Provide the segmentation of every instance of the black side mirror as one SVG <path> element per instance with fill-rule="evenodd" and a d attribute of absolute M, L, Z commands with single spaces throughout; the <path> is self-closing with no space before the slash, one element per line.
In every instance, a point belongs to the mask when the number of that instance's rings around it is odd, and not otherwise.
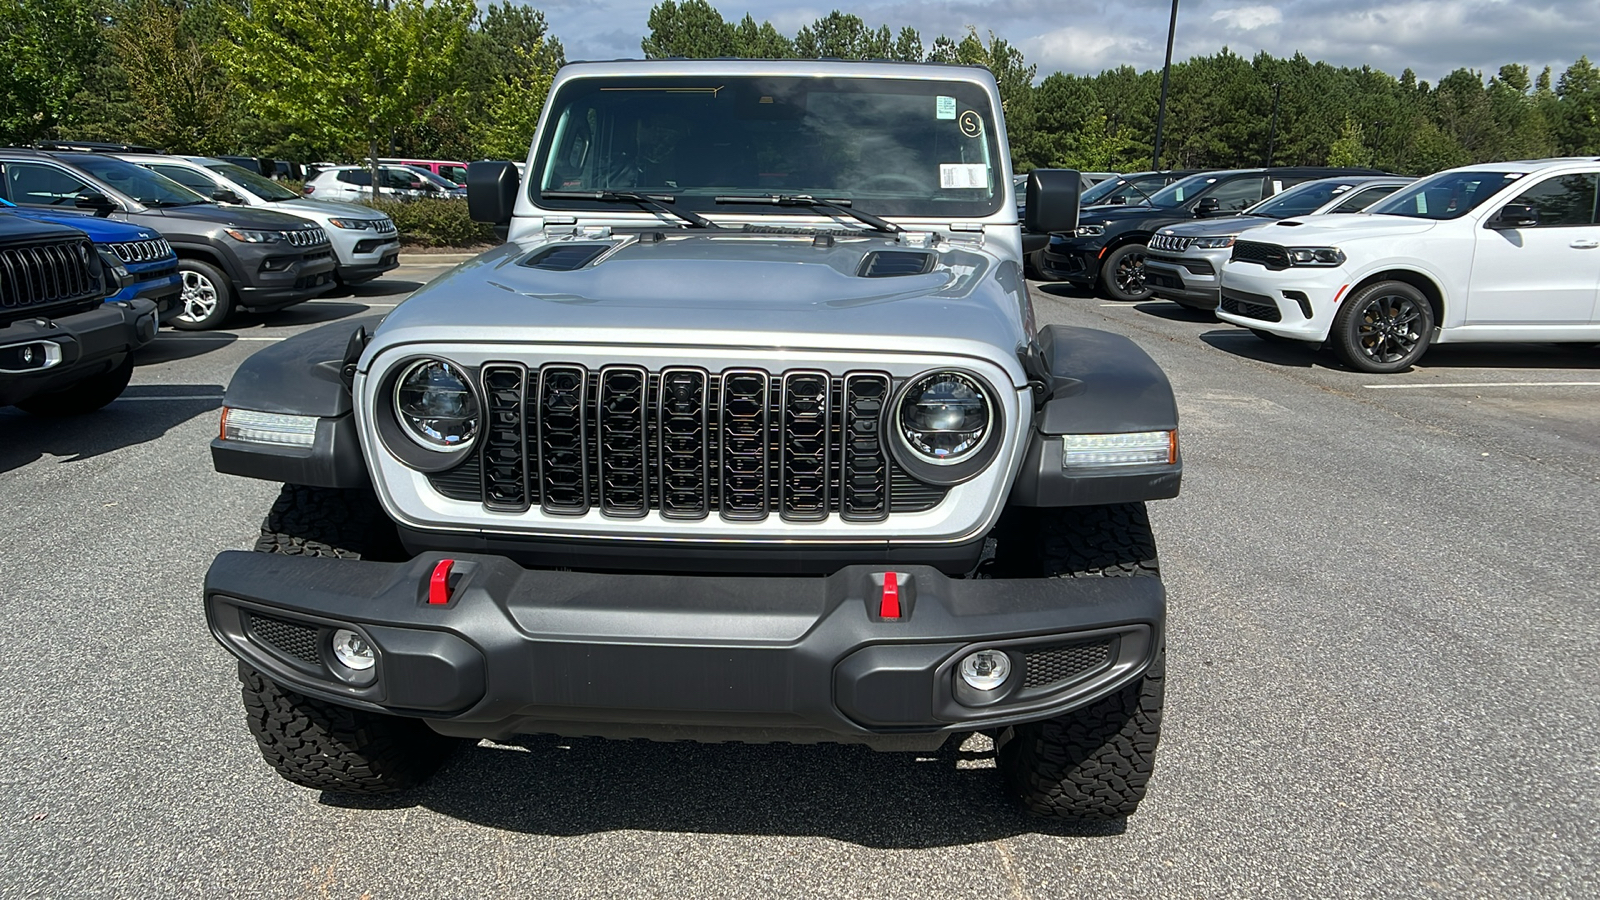
<path fill-rule="evenodd" d="M 1517 203 L 1508 204 L 1486 222 L 1486 227 L 1498 230 L 1509 230 L 1527 227 L 1536 227 L 1539 222 L 1539 214 L 1532 205 Z"/>
<path fill-rule="evenodd" d="M 1109 199 L 1108 205 L 1127 205 L 1128 199 L 1121 195 L 1115 195 Z"/>
<path fill-rule="evenodd" d="M 1065 169 L 1034 169 L 1028 175 L 1026 190 L 1026 201 L 1024 231 L 1034 233 L 1071 233 L 1077 230 L 1081 178 L 1078 171 Z"/>
<path fill-rule="evenodd" d="M 477 161 L 468 164 L 466 177 L 469 214 L 474 221 L 499 225 L 510 225 L 520 185 L 520 176 L 514 164 L 508 161 Z"/>
<path fill-rule="evenodd" d="M 226 204 L 242 205 L 245 201 L 237 193 L 230 189 L 224 188 L 220 188 L 212 192 L 211 199 L 216 202 Z"/>
<path fill-rule="evenodd" d="M 104 194 L 97 191 L 90 191 L 78 195 L 74 202 L 75 207 L 93 212 L 98 216 L 103 216 L 118 209 L 117 204 Z"/>
<path fill-rule="evenodd" d="M 1199 200 L 1194 209 L 1195 215 L 1200 218 L 1215 216 L 1221 211 L 1220 206 L 1220 201 L 1214 197 L 1204 197 Z"/>

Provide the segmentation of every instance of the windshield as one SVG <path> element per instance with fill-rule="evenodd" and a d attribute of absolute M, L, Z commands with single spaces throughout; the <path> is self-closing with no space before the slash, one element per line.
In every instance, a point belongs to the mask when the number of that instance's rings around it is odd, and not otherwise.
<path fill-rule="evenodd" d="M 137 165 L 113 157 L 91 154 L 83 154 L 70 157 L 71 164 L 110 185 L 143 205 L 155 207 L 187 205 L 210 202 L 206 198 L 173 180 Z"/>
<path fill-rule="evenodd" d="M 208 170 L 221 174 L 233 183 L 243 188 L 258 198 L 268 201 L 278 201 L 298 199 L 300 195 L 263 176 L 231 163 L 206 164 Z"/>
<path fill-rule="evenodd" d="M 1150 205 L 1162 208 L 1174 208 L 1191 201 L 1198 195 L 1218 180 L 1215 175 L 1197 174 L 1176 181 L 1151 196 Z"/>
<path fill-rule="evenodd" d="M 1349 181 L 1320 180 L 1295 185 L 1245 210 L 1244 215 L 1279 218 L 1311 214 L 1336 198 L 1348 193 L 1353 186 Z"/>
<path fill-rule="evenodd" d="M 1367 209 L 1367 213 L 1393 215 L 1436 220 L 1449 220 L 1462 216 L 1523 176 L 1523 173 L 1469 171 L 1442 172 L 1402 189 Z"/>
<path fill-rule="evenodd" d="M 555 191 L 632 191 L 675 196 L 678 207 L 729 213 L 714 202 L 717 196 L 807 195 L 849 202 L 854 209 L 878 215 L 961 217 L 988 215 L 998 210 L 1006 188 L 987 94 L 978 84 L 900 79 L 754 76 L 660 77 L 579 79 L 566 83 L 554 98 L 534 163 L 535 189 Z M 546 208 L 595 209 L 600 205 L 584 199 L 534 199 Z M 794 207 L 738 206 L 740 215 L 794 214 Z"/>
<path fill-rule="evenodd" d="M 1100 182 L 1081 194 L 1079 206 L 1106 205 L 1139 205 L 1147 202 L 1147 196 L 1156 193 L 1166 182 L 1169 176 L 1159 174 L 1150 176 L 1116 177 Z"/>

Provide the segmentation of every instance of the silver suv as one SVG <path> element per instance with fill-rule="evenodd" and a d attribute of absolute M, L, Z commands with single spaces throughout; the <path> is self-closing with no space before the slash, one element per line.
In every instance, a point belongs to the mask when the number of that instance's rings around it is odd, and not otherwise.
<path fill-rule="evenodd" d="M 467 179 L 473 217 L 498 225 L 510 240 L 426 286 L 380 322 L 324 326 L 255 355 L 235 375 L 212 456 L 219 471 L 286 483 L 253 552 L 223 552 L 208 571 L 204 604 L 215 636 L 240 660 L 250 726 L 268 763 L 295 784 L 335 791 L 403 790 L 425 778 L 458 740 L 529 733 L 682 739 L 861 743 L 884 750 L 928 750 L 980 730 L 995 738 L 1000 775 L 1028 810 L 1046 816 L 1124 818 L 1144 797 L 1159 734 L 1164 680 L 1165 600 L 1145 501 L 1176 496 L 1180 482 L 1176 404 L 1164 373 L 1129 339 L 1096 330 L 1036 324 L 1027 288 L 999 94 L 987 70 L 954 66 L 824 61 L 668 60 L 567 65 L 556 77 L 521 180 L 512 162 L 473 163 Z M 1078 172 L 1031 172 L 1027 185 L 1029 230 L 1071 231 L 1077 222 Z"/>

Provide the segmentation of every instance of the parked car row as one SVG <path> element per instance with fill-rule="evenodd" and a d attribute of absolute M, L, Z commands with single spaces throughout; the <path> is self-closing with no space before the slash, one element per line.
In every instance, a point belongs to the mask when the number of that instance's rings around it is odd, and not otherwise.
<path fill-rule="evenodd" d="M 50 213 L 53 220 L 83 229 L 114 257 L 120 244 L 134 247 L 110 269 L 120 288 L 165 304 L 173 326 L 188 329 L 215 328 L 237 309 L 264 312 L 285 308 L 328 291 L 338 280 L 348 284 L 366 281 L 398 265 L 399 236 L 390 217 L 364 206 L 312 202 L 250 170 L 215 158 L 164 156 L 150 153 L 0 148 L 0 199 L 19 208 L 21 214 Z M 162 287 L 143 284 L 172 265 L 178 282 L 176 302 L 166 298 Z M 161 260 L 145 260 L 147 242 L 160 239 Z M 109 223 L 133 224 L 135 231 L 118 235 Z"/>
<path fill-rule="evenodd" d="M 440 199 L 465 198 L 465 187 L 427 169 L 404 164 L 379 164 L 379 193 L 381 197 L 404 200 L 431 198 Z M 303 186 L 304 195 L 320 200 L 354 201 L 372 197 L 372 169 L 366 165 L 340 165 L 320 169 Z"/>
<path fill-rule="evenodd" d="M 1419 180 L 1359 169 L 1276 168 L 1201 172 L 1173 182 L 1136 205 L 1084 207 L 1075 233 L 1053 235 L 1036 259 L 1042 277 L 1096 289 L 1117 300 L 1165 299 L 1215 314 L 1264 338 L 1330 345 L 1347 365 L 1372 374 L 1403 371 L 1417 362 L 1432 344 L 1478 341 L 1600 342 L 1600 158 L 1568 158 L 1485 164 L 1454 169 Z"/>

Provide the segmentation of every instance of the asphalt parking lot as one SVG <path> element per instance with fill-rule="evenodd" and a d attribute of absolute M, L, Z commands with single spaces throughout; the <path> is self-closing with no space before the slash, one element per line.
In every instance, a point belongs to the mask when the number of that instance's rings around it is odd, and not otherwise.
<path fill-rule="evenodd" d="M 165 333 L 145 352 L 126 396 L 94 416 L 54 422 L 0 409 L 0 611 L 0 720 L 0 897 L 979 897 L 1600 897 L 1600 381 L 1600 349 L 1526 345 L 1437 348 L 1403 376 L 1367 376 L 1337 367 L 1332 354 L 1260 339 L 1162 302 L 1119 304 L 1036 284 L 1038 320 L 1108 328 L 1132 336 L 1168 371 L 1179 397 L 1187 472 L 1181 498 L 1152 505 L 1171 608 L 1166 726 L 1148 801 L 1124 827 L 1075 829 L 1028 820 L 1007 805 L 978 738 L 925 757 L 834 747 L 665 744 L 536 738 L 464 751 L 427 787 L 398 801 L 354 802 L 289 786 L 263 765 L 242 720 L 232 659 L 210 639 L 199 604 L 202 575 L 217 550 L 250 546 L 276 487 L 212 472 L 207 447 L 230 373 L 256 349 L 328 321 L 386 311 L 450 263 L 412 260 L 382 281 L 211 334 Z"/>

